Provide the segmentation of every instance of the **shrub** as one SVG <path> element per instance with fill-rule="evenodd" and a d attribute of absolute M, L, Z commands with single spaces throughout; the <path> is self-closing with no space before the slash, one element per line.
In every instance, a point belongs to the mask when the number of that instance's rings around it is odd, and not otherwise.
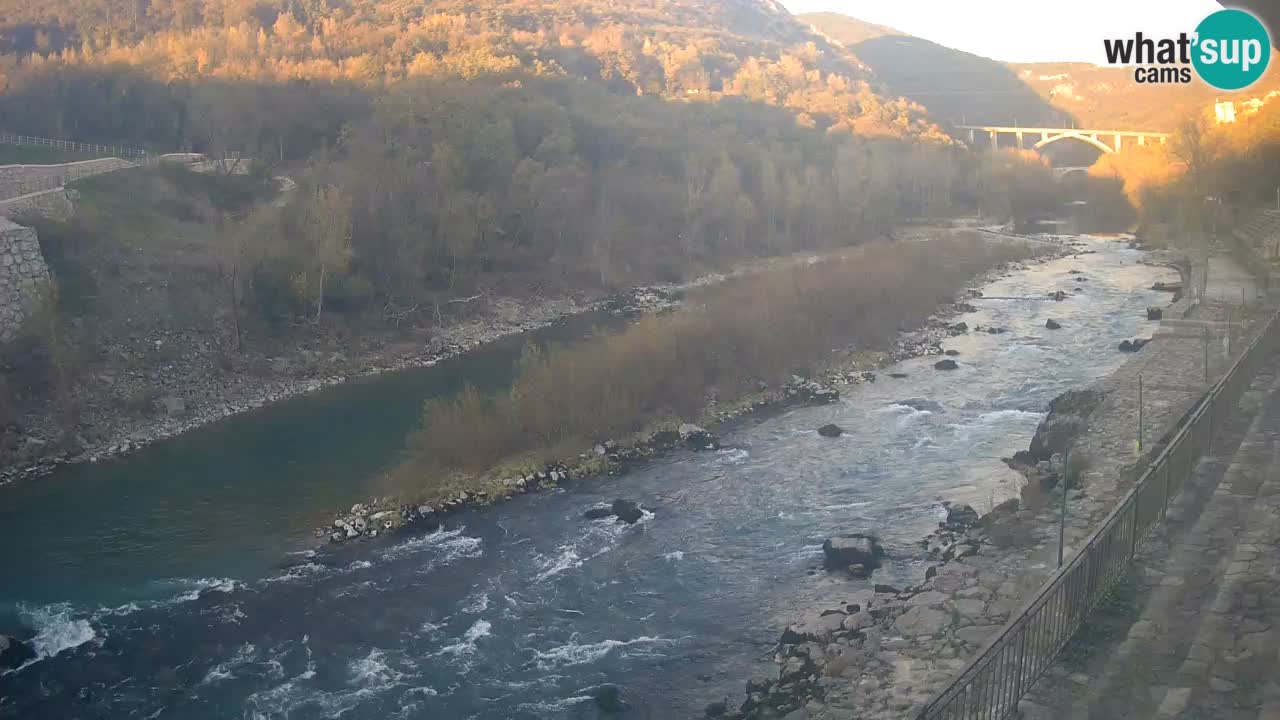
<path fill-rule="evenodd" d="M 491 398 L 468 386 L 453 398 L 427 403 L 421 427 L 409 440 L 406 460 L 400 470 L 422 482 L 455 472 L 482 473 L 506 458 L 584 448 L 594 441 L 628 436 L 665 419 L 697 417 L 712 392 L 720 402 L 730 402 L 756 390 L 759 382 L 776 383 L 795 373 L 814 371 L 832 359 L 834 349 L 853 344 L 862 350 L 887 346 L 899 331 L 921 326 L 938 305 L 951 299 L 972 276 L 1002 262 L 1028 255 L 1026 246 L 988 243 L 971 236 L 922 242 L 876 242 L 805 264 L 794 263 L 735 278 L 691 296 L 683 309 L 671 315 L 646 317 L 619 332 L 572 345 L 526 349 L 510 391 Z"/>

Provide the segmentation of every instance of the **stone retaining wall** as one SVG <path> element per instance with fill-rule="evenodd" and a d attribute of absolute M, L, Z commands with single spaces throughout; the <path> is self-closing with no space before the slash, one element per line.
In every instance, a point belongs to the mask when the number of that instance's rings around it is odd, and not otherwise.
<path fill-rule="evenodd" d="M 22 226 L 0 217 L 0 341 L 7 341 L 14 337 L 37 302 L 41 301 L 41 293 L 50 280 L 49 271 L 42 255 L 35 230 L 29 227 Z"/>
<path fill-rule="evenodd" d="M 131 162 L 117 158 L 100 158 L 98 159 L 51 165 L 0 165 L 0 198 L 7 199 L 53 188 L 54 186 L 91 176 L 135 166 Z"/>
<path fill-rule="evenodd" d="M 29 214 L 34 214 L 50 217 L 66 217 L 70 215 L 73 209 L 73 200 L 72 195 L 75 191 L 60 187 L 54 189 L 20 196 L 0 201 L 0 218 L 11 217 L 18 217 Z"/>

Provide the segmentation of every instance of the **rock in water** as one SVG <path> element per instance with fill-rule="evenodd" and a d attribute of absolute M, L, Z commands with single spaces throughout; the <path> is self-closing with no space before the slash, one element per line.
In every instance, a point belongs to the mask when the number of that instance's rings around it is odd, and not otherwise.
<path fill-rule="evenodd" d="M 948 349 L 944 351 L 944 355 L 949 356 L 956 356 L 960 355 L 960 351 L 952 349 Z"/>
<path fill-rule="evenodd" d="M 958 365 L 954 360 L 948 359 L 938 361 L 934 365 L 935 370 L 954 370 L 958 369 Z"/>
<path fill-rule="evenodd" d="M 618 713 L 626 710 L 629 706 L 622 697 L 622 691 L 619 686 L 612 684 L 603 684 L 592 689 L 591 694 L 597 706 L 602 710 L 608 713 Z"/>
<path fill-rule="evenodd" d="M 588 509 L 583 513 L 583 518 L 591 520 L 614 516 L 614 512 L 611 506 L 603 505 L 599 505 Z"/>
<path fill-rule="evenodd" d="M 889 376 L 896 379 L 903 379 L 908 377 L 908 373 L 890 373 Z"/>
<path fill-rule="evenodd" d="M 1061 329 L 1061 324 L 1051 318 L 1046 320 L 1045 328 L 1052 330 Z"/>
<path fill-rule="evenodd" d="M 1048 415 L 1039 424 L 1030 444 L 1028 456 L 1015 456 L 1015 460 L 1020 457 L 1035 461 L 1048 460 L 1056 453 L 1066 453 L 1077 435 L 1083 430 L 1085 420 L 1103 399 L 1103 395 L 1095 390 L 1069 390 L 1050 402 Z"/>
<path fill-rule="evenodd" d="M 824 541 L 823 546 L 826 567 L 830 569 L 847 568 L 852 565 L 861 565 L 867 570 L 873 570 L 881 567 L 881 560 L 885 554 L 876 537 L 869 535 L 856 533 L 834 536 Z"/>
<path fill-rule="evenodd" d="M 831 438 L 838 437 L 844 433 L 843 429 L 834 424 L 828 424 L 821 427 L 817 430 L 818 434 L 822 436 Z"/>
<path fill-rule="evenodd" d="M 639 505 L 632 501 L 621 499 L 617 499 L 612 504 L 610 509 L 612 514 L 628 524 L 633 524 L 638 521 L 643 517 L 643 512 Z"/>
<path fill-rule="evenodd" d="M 1146 311 L 1147 319 L 1151 321 L 1162 320 L 1163 309 L 1159 307 L 1148 307 Z"/>
<path fill-rule="evenodd" d="M 953 505 L 948 508 L 947 517 L 944 524 L 947 529 L 955 531 L 965 530 L 979 523 L 979 515 L 970 505 L 964 504 L 959 505 Z"/>
<path fill-rule="evenodd" d="M 896 402 L 896 404 L 908 407 L 918 411 L 936 413 L 940 413 L 944 412 L 944 408 L 936 401 L 920 398 L 907 398 Z"/>
<path fill-rule="evenodd" d="M 0 669 L 11 669 L 16 668 L 28 661 L 36 658 L 36 654 L 33 649 L 15 638 L 5 635 L 0 635 Z"/>

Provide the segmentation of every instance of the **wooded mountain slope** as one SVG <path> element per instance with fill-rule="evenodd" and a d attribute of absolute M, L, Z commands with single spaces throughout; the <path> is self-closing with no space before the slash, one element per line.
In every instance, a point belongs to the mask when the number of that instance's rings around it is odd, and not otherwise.
<path fill-rule="evenodd" d="M 853 131 L 863 135 L 938 135 L 917 105 L 877 95 L 865 82 L 867 73 L 853 57 L 814 33 L 772 0 L 642 0 L 624 3 L 595 0 L 569 3 L 534 0 L 416 0 L 338 0 L 332 3 L 273 0 L 141 0 L 119 7 L 117 0 L 52 0 L 34 5 L 26 0 L 1 0 L 0 7 L 0 48 L 10 54 L 3 72 L 20 92 L 29 89 L 28 70 L 37 65 L 100 66 L 124 63 L 167 81 L 222 79 L 282 82 L 325 80 L 364 84 L 424 76 L 505 77 L 517 73 L 596 80 L 620 94 L 653 95 L 697 101 L 733 96 L 785 107 L 799 113 L 801 124 Z"/>

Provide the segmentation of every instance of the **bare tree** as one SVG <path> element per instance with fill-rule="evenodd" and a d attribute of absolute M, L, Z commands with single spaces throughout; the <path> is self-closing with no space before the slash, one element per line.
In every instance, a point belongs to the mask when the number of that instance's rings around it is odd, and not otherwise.
<path fill-rule="evenodd" d="M 328 273 L 332 270 L 340 271 L 345 270 L 351 255 L 350 247 L 352 202 L 350 197 L 336 186 L 322 186 L 315 189 L 305 206 L 304 224 L 305 232 L 312 254 L 312 264 L 318 279 L 315 321 L 319 322 L 322 314 L 326 279 Z"/>

